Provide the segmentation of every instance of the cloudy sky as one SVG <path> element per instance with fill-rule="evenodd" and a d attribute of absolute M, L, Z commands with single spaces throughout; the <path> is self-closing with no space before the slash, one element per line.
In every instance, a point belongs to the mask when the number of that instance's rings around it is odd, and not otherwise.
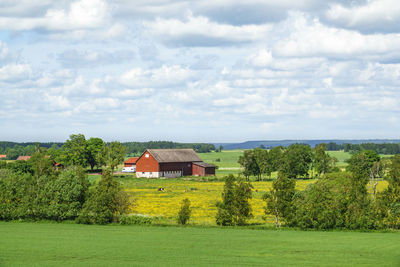
<path fill-rule="evenodd" d="M 166 140 L 189 142 L 224 142 L 277 139 L 368 138 L 400 138 L 400 6 L 397 0 L 297 0 L 212 0 L 175 1 L 171 0 L 58 0 L 0 0 L 0 140 L 17 141 L 65 141 L 71 133 L 84 133 L 87 137 L 96 136 L 105 140 L 133 141 Z"/>

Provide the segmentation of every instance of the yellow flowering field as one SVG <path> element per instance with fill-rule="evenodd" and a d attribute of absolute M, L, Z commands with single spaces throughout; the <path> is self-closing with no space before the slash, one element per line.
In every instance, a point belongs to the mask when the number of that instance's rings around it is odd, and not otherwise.
<path fill-rule="evenodd" d="M 169 222 L 174 223 L 183 199 L 188 198 L 191 203 L 192 212 L 191 216 L 190 223 L 195 224 L 211 225 L 215 223 L 215 217 L 217 210 L 215 206 L 216 202 L 221 199 L 221 193 L 223 188 L 224 182 L 220 181 L 197 181 L 178 179 L 163 179 L 165 180 L 156 179 L 146 180 L 141 179 L 139 183 L 133 182 L 126 190 L 132 194 L 136 204 L 132 207 L 133 213 L 158 217 L 162 217 L 164 222 Z M 272 188 L 272 181 L 265 181 L 263 182 L 253 182 L 253 198 L 251 202 L 254 218 L 249 221 L 253 223 L 273 222 L 273 216 L 265 216 L 264 211 L 265 203 L 261 197 Z M 308 184 L 315 182 L 315 180 L 296 180 L 296 190 L 304 190 Z M 384 180 L 378 183 L 378 191 L 382 190 L 388 185 Z M 161 187 L 165 191 L 158 191 Z"/>

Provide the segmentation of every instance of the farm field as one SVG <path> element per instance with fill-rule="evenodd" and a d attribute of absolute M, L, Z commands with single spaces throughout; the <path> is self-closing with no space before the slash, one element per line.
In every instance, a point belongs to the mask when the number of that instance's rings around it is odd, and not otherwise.
<path fill-rule="evenodd" d="M 192 215 L 189 223 L 197 225 L 215 225 L 215 215 L 217 211 L 215 205 L 216 201 L 220 200 L 224 182 L 222 181 L 209 181 L 198 178 L 164 179 L 128 178 L 130 176 L 125 176 L 122 178 L 117 178 L 124 186 L 126 191 L 130 193 L 135 201 L 135 206 L 132 207 L 132 213 L 160 217 L 163 223 L 170 224 L 176 224 L 176 217 L 183 199 L 187 198 L 191 201 Z M 274 217 L 270 216 L 265 217 L 264 211 L 265 203 L 261 197 L 272 188 L 272 181 L 260 181 L 258 182 L 252 182 L 253 187 L 253 199 L 250 201 L 253 209 L 254 218 L 248 222 L 256 224 L 273 223 Z M 296 180 L 296 190 L 304 190 L 307 185 L 316 181 L 315 180 Z M 377 189 L 380 191 L 387 187 L 387 181 L 379 181 Z M 158 191 L 161 187 L 165 191 Z"/>
<path fill-rule="evenodd" d="M 140 266 L 236 266 L 240 265 L 259 266 L 400 266 L 400 236 L 400 232 L 384 233 L 295 231 L 291 230 L 256 230 L 241 228 L 173 227 L 145 226 L 127 226 L 111 225 L 107 226 L 47 223 L 24 223 L 0 222 L 0 266 Z"/>

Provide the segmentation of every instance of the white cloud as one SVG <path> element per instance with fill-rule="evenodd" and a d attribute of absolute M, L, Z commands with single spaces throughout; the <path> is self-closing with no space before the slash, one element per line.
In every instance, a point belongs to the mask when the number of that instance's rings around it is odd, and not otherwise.
<path fill-rule="evenodd" d="M 278 55 L 292 57 L 316 56 L 339 57 L 352 57 L 361 56 L 365 57 L 369 55 L 381 55 L 387 53 L 397 52 L 400 45 L 400 35 L 396 34 L 374 34 L 366 35 L 353 31 L 344 29 L 340 29 L 323 25 L 319 20 L 315 19 L 311 21 L 304 16 L 304 14 L 298 13 L 292 13 L 291 18 L 286 22 L 288 29 L 290 26 L 290 32 L 289 36 L 281 39 L 274 44 L 273 53 Z"/>
<path fill-rule="evenodd" d="M 348 7 L 338 4 L 334 4 L 326 13 L 326 17 L 331 21 L 339 25 L 349 28 L 369 32 L 399 32 L 400 30 L 398 26 L 400 22 L 400 6 L 398 0 L 368 0 L 365 4 Z"/>
<path fill-rule="evenodd" d="M 25 30 L 30 30 L 39 28 L 43 28 L 49 30 L 70 30 L 94 28 L 103 26 L 106 21 L 109 17 L 109 9 L 106 2 L 99 0 L 80 0 L 71 3 L 68 10 L 55 8 L 47 9 L 45 15 L 41 17 L 29 17 L 25 18 L 5 17 L 6 16 L 0 17 L 0 28 L 4 29 Z"/>
<path fill-rule="evenodd" d="M 163 65 L 159 68 L 155 69 L 149 69 L 135 68 L 126 72 L 119 78 L 119 82 L 123 85 L 127 87 L 148 87 L 155 86 L 160 87 L 165 87 L 178 85 L 185 82 L 194 74 L 192 70 L 176 65 L 170 66 Z"/>
<path fill-rule="evenodd" d="M 9 82 L 9 83 L 13 82 L 17 82 L 30 79 L 32 75 L 32 70 L 30 65 L 28 64 L 9 64 L 0 68 L 0 81 Z"/>
<path fill-rule="evenodd" d="M 211 21 L 206 17 L 200 16 L 194 16 L 189 12 L 185 19 L 186 20 L 172 19 L 168 19 L 158 18 L 154 21 L 146 22 L 145 25 L 154 35 L 159 36 L 168 43 L 172 43 L 182 46 L 217 46 L 226 44 L 248 42 L 258 41 L 267 38 L 272 26 L 268 24 L 258 25 L 253 25 L 235 26 L 227 24 L 222 24 Z"/>

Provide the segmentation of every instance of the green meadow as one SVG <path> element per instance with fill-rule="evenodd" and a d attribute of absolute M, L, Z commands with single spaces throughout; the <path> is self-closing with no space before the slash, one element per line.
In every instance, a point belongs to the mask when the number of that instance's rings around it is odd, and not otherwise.
<path fill-rule="evenodd" d="M 254 266 L 400 266 L 400 233 L 358 232 L 327 232 L 284 230 L 264 230 L 244 228 L 161 227 L 157 226 L 128 226 L 110 225 L 106 226 L 47 223 L 24 223 L 0 222 L 0 266 L 165 266 L 237 266 L 241 265 Z"/>

